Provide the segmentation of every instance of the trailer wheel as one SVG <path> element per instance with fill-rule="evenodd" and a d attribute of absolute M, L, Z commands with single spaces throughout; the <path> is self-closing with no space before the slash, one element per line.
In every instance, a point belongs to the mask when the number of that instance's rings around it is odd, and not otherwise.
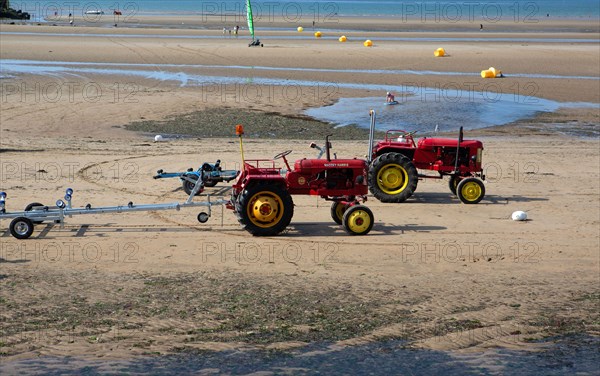
<path fill-rule="evenodd" d="M 472 178 L 466 178 L 461 181 L 460 182 L 457 187 L 457 195 L 461 202 L 467 204 L 476 204 L 480 202 L 483 198 L 485 194 L 485 187 L 482 181 L 476 178 L 470 177 Z"/>
<path fill-rule="evenodd" d="M 196 184 L 187 180 L 185 180 L 182 182 L 182 186 L 184 190 L 187 195 L 190 195 Z M 196 195 L 200 194 L 201 192 L 199 191 Z"/>
<path fill-rule="evenodd" d="M 34 229 L 34 225 L 32 221 L 28 218 L 24 217 L 16 217 L 10 224 L 9 229 L 12 236 L 18 239 L 28 239 L 32 234 Z"/>
<path fill-rule="evenodd" d="M 293 215 L 294 206 L 292 198 L 288 191 L 283 188 L 279 185 L 267 184 L 256 184 L 247 188 L 239 195 L 236 210 L 239 222 L 241 223 L 245 230 L 256 236 L 272 236 L 277 234 L 284 230 L 289 224 Z"/>
<path fill-rule="evenodd" d="M 411 160 L 405 156 L 399 153 L 385 153 L 376 158 L 372 163 L 369 169 L 369 187 L 372 194 L 382 202 L 395 203 L 403 202 L 407 199 L 412 196 L 417 187 L 418 181 L 418 173 Z"/>
<path fill-rule="evenodd" d="M 346 210 L 343 216 L 343 226 L 346 232 L 351 235 L 365 235 L 369 233 L 373 226 L 374 222 L 374 217 L 372 211 L 367 207 L 363 205 L 356 205 L 351 207 Z"/>
<path fill-rule="evenodd" d="M 342 225 L 344 212 L 346 211 L 347 207 L 347 205 L 341 202 L 333 202 L 331 206 L 330 214 L 335 223 L 339 224 L 337 225 Z"/>
<path fill-rule="evenodd" d="M 457 194 L 457 187 L 460 181 L 461 181 L 461 177 L 458 175 L 455 174 L 451 175 L 449 182 L 449 188 L 451 192 L 455 195 Z"/>
<path fill-rule="evenodd" d="M 27 205 L 24 210 L 25 212 L 32 211 L 34 207 L 43 207 L 44 205 L 40 203 L 36 202 L 35 202 Z M 43 223 L 43 221 L 31 221 L 35 224 L 39 224 Z"/>
<path fill-rule="evenodd" d="M 204 186 L 207 187 L 213 187 L 217 185 L 218 183 L 218 181 L 214 180 L 207 180 L 205 181 L 204 182 Z"/>
<path fill-rule="evenodd" d="M 209 219 L 209 217 L 208 213 L 202 212 L 198 214 L 197 218 L 198 222 L 202 223 L 206 223 Z"/>

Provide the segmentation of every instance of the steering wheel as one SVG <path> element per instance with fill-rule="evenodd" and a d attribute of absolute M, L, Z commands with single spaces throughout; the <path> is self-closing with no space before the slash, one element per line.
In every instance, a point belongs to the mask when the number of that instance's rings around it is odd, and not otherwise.
<path fill-rule="evenodd" d="M 273 160 L 276 160 L 284 157 L 292 153 L 292 150 L 287 150 L 285 151 L 280 153 L 273 157 Z"/>

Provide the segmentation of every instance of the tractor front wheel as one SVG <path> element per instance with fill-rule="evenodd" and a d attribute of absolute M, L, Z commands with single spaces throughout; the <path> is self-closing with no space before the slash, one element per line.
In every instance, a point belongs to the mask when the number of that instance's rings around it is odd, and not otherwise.
<path fill-rule="evenodd" d="M 331 216 L 335 223 L 339 224 L 337 225 L 342 225 L 344 212 L 347 208 L 347 205 L 341 202 L 333 202 L 331 206 L 331 211 L 330 209 Z"/>
<path fill-rule="evenodd" d="M 376 158 L 372 163 L 369 169 L 369 187 L 372 194 L 382 202 L 391 203 L 400 203 L 411 197 L 417 187 L 418 181 L 418 174 L 416 169 L 411 160 L 402 154 L 398 153 L 385 153 Z"/>
<path fill-rule="evenodd" d="M 269 184 L 256 184 L 247 188 L 239 195 L 236 206 L 236 210 L 239 222 L 241 223 L 245 230 L 256 236 L 271 236 L 276 235 L 285 230 L 291 221 L 293 214 L 294 206 L 292 198 L 288 191 L 279 185 Z"/>
<path fill-rule="evenodd" d="M 457 194 L 457 187 L 460 181 L 461 181 L 461 177 L 458 175 L 455 174 L 451 175 L 449 182 L 449 188 L 451 192 L 455 195 Z"/>
<path fill-rule="evenodd" d="M 457 195 L 461 202 L 467 204 L 476 204 L 480 202 L 483 198 L 485 194 L 485 187 L 482 181 L 476 178 L 470 177 L 462 180 L 458 183 L 457 190 Z"/>
<path fill-rule="evenodd" d="M 374 217 L 372 211 L 367 207 L 363 205 L 355 205 L 347 209 L 344 214 L 342 223 L 345 231 L 351 235 L 365 235 L 369 233 L 373 226 L 374 222 Z"/>

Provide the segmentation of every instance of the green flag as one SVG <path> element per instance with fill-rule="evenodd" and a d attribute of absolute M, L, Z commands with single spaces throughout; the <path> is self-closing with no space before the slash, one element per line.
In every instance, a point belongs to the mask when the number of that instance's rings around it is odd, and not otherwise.
<path fill-rule="evenodd" d="M 252 37 L 253 42 L 254 40 L 254 34 L 253 17 L 252 13 L 251 4 L 250 0 L 248 0 L 246 1 L 247 9 L 247 16 L 248 28 Z"/>

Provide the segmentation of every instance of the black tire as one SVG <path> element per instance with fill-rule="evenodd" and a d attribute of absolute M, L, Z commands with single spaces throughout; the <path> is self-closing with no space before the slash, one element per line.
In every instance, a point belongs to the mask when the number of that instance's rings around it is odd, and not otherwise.
<path fill-rule="evenodd" d="M 469 177 L 471 178 L 466 178 L 460 181 L 457 187 L 457 195 L 461 202 L 465 204 L 477 204 L 482 200 L 485 195 L 485 186 L 481 180 L 473 177 Z"/>
<path fill-rule="evenodd" d="M 32 234 L 34 230 L 34 224 L 29 218 L 23 217 L 16 217 L 10 224 L 9 229 L 12 236 L 18 239 L 28 239 Z"/>
<path fill-rule="evenodd" d="M 330 212 L 331 216 L 335 223 L 339 224 L 337 225 L 342 225 L 344 213 L 347 207 L 347 205 L 341 202 L 333 202 L 331 206 Z"/>
<path fill-rule="evenodd" d="M 399 153 L 385 153 L 376 158 L 372 163 L 369 169 L 369 188 L 372 194 L 382 202 L 391 203 L 400 203 L 412 196 L 417 187 L 418 181 L 418 173 L 411 160 L 405 156 Z"/>
<path fill-rule="evenodd" d="M 183 189 L 187 195 L 190 195 L 196 184 L 187 180 L 183 180 L 182 183 L 182 185 Z M 202 192 L 198 191 L 196 195 L 200 194 Z"/>
<path fill-rule="evenodd" d="M 25 212 L 32 211 L 34 207 L 43 207 L 44 205 L 40 203 L 36 202 L 35 202 L 27 205 L 24 210 Z M 39 224 L 43 223 L 43 221 L 31 221 L 35 224 Z"/>
<path fill-rule="evenodd" d="M 292 198 L 288 191 L 279 185 L 266 183 L 264 184 L 255 184 L 248 187 L 239 195 L 236 205 L 236 212 L 238 216 L 238 220 L 242 225 L 245 230 L 255 236 L 271 236 L 276 235 L 285 230 L 291 221 L 293 215 L 294 207 Z M 259 198 L 265 199 L 264 206 L 266 210 L 265 214 L 262 213 L 262 207 L 254 206 Z"/>
<path fill-rule="evenodd" d="M 371 210 L 367 207 L 363 205 L 356 205 L 352 206 L 345 211 L 343 218 L 343 227 L 346 232 L 351 235 L 365 235 L 369 233 L 373 226 L 374 222 L 374 216 Z"/>
<path fill-rule="evenodd" d="M 207 180 L 205 181 L 204 182 L 204 186 L 207 187 L 213 187 L 217 185 L 218 183 L 218 181 L 214 180 Z"/>
<path fill-rule="evenodd" d="M 458 175 L 452 174 L 449 181 L 449 188 L 451 192 L 455 195 L 457 194 L 457 187 L 461 179 L 462 178 Z"/>

